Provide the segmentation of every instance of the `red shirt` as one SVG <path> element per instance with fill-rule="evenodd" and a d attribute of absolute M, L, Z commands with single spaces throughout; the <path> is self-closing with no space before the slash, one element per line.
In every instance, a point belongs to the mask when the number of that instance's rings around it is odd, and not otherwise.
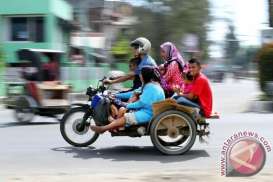
<path fill-rule="evenodd" d="M 212 110 L 212 104 L 213 100 L 212 97 L 212 93 L 210 85 L 207 77 L 201 73 L 200 73 L 193 82 L 193 86 L 191 92 L 192 93 L 196 96 L 197 96 L 199 104 L 200 104 L 202 110 L 203 110 L 205 117 L 210 117 Z"/>
<path fill-rule="evenodd" d="M 48 75 L 45 75 L 48 77 L 44 79 L 47 79 L 43 81 L 54 81 L 59 79 L 59 66 L 57 62 L 55 61 L 54 61 L 47 63 L 43 64 L 43 67 L 42 67 L 44 71 L 46 71 Z"/>

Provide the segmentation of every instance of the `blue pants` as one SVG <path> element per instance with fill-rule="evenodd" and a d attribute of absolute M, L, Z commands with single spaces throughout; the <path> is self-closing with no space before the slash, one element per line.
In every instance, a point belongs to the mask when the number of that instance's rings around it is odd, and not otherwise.
<path fill-rule="evenodd" d="M 196 107 L 200 109 L 200 107 L 197 103 L 190 100 L 182 96 L 174 96 L 173 99 L 175 99 L 177 103 L 183 105 L 191 107 Z"/>

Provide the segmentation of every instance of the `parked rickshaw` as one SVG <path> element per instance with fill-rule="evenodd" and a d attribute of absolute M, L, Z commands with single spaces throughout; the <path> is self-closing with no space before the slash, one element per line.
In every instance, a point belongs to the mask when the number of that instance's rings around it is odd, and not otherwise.
<path fill-rule="evenodd" d="M 17 50 L 17 54 L 21 71 L 20 75 L 23 78 L 21 82 L 13 82 L 7 83 L 7 97 L 4 101 L 6 107 L 10 109 L 14 109 L 14 113 L 17 121 L 22 122 L 28 122 L 32 121 L 33 117 L 36 115 L 52 117 L 55 117 L 59 114 L 63 114 L 70 106 L 68 98 L 69 89 L 70 89 L 69 85 L 65 85 L 60 83 L 58 78 L 60 73 L 59 66 L 59 62 L 63 53 L 62 51 L 51 50 L 43 49 L 22 49 L 18 51 Z M 50 67 L 54 67 L 56 75 L 52 75 L 49 69 Z M 50 64 L 49 62 L 55 62 L 54 64 Z M 14 93 L 14 90 L 17 90 L 17 93 Z"/>

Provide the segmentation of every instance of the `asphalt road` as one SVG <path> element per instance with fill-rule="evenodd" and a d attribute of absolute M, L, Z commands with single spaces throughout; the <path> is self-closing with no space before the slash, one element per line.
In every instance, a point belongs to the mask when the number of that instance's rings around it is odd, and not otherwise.
<path fill-rule="evenodd" d="M 214 97 L 214 110 L 221 113 L 221 118 L 217 120 L 210 120 L 210 126 L 211 134 L 206 143 L 200 143 L 197 139 L 191 151 L 184 155 L 180 156 L 166 156 L 162 155 L 153 147 L 149 137 L 136 138 L 122 137 L 116 137 L 112 138 L 109 134 L 102 135 L 92 146 L 85 148 L 76 148 L 71 146 L 64 141 L 61 136 L 58 122 L 49 118 L 36 117 L 32 124 L 24 125 L 16 123 L 12 115 L 12 111 L 0 109 L 0 142 L 1 146 L 0 155 L 0 182 L 5 181 L 107 181 L 168 181 L 235 181 L 233 179 L 220 176 L 220 153 L 224 142 L 235 133 L 246 131 L 252 131 L 257 133 L 264 138 L 271 144 L 273 144 L 273 135 L 272 131 L 273 123 L 273 114 L 267 113 L 250 113 L 246 111 L 251 100 L 255 98 L 259 92 L 257 84 L 254 80 L 243 80 L 239 82 L 233 82 L 233 80 L 228 80 L 223 84 L 213 83 Z M 272 181 L 273 173 L 273 153 L 268 152 L 264 169 L 258 174 L 253 177 L 236 179 L 242 181 Z"/>

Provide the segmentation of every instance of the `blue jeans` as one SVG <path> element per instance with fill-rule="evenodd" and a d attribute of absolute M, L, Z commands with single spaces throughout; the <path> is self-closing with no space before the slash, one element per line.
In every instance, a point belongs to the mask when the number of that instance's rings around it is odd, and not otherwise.
<path fill-rule="evenodd" d="M 177 103 L 183 105 L 191 107 L 194 107 L 200 109 L 199 114 L 203 116 L 204 116 L 204 113 L 199 104 L 193 101 L 190 101 L 192 100 L 186 98 L 182 96 L 174 96 L 171 98 L 175 99 Z"/>
<path fill-rule="evenodd" d="M 200 109 L 200 106 L 195 102 L 191 101 L 191 100 L 186 98 L 182 96 L 174 96 L 173 99 L 175 99 L 177 103 L 183 105 L 191 107 L 196 107 Z"/>

